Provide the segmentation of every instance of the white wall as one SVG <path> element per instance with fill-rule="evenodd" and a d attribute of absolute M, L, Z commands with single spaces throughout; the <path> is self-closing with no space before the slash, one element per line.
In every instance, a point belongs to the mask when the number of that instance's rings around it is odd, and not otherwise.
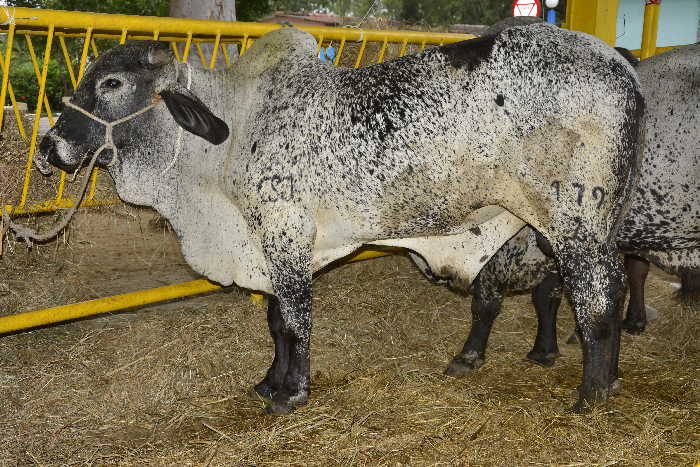
<path fill-rule="evenodd" d="M 657 43 L 659 47 L 694 43 L 698 40 L 700 16 L 700 0 L 662 0 Z M 644 12 L 644 0 L 619 0 L 619 5 L 617 17 L 617 45 L 631 49 L 639 49 L 641 45 L 641 40 Z"/>

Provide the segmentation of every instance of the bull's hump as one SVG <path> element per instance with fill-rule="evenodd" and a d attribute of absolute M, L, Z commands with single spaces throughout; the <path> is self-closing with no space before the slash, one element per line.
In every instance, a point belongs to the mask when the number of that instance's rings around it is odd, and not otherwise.
<path fill-rule="evenodd" d="M 469 40 L 463 41 L 442 46 L 438 48 L 438 53 L 442 54 L 450 65 L 456 68 L 464 68 L 470 71 L 474 69 L 491 55 L 491 54 L 496 37 L 492 35 L 488 35 Z"/>
<path fill-rule="evenodd" d="M 264 35 L 255 41 L 253 45 L 238 61 L 236 67 L 239 72 L 249 76 L 257 76 L 286 60 L 293 64 L 301 59 L 307 60 L 315 58 L 316 41 L 312 35 L 299 29 L 285 27 L 273 31 Z"/>

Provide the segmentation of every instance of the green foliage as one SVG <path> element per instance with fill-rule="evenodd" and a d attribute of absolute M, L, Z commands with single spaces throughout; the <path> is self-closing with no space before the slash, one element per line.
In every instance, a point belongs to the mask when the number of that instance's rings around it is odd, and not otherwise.
<path fill-rule="evenodd" d="M 11 6 L 76 11 L 87 11 L 101 13 L 112 13 L 153 16 L 164 16 L 168 14 L 169 0 L 10 0 L 6 2 Z M 19 101 L 27 102 L 29 112 L 33 112 L 36 107 L 36 103 L 39 87 L 31 61 L 25 48 L 19 46 L 14 50 L 10 78 L 16 95 Z M 52 59 L 49 63 L 46 85 L 46 92 L 52 109 L 60 110 L 62 106 L 61 100 L 67 85 L 68 80 L 66 68 L 61 57 L 60 62 Z M 82 40 L 67 38 L 67 43 L 69 51 L 72 56 L 79 56 L 82 46 Z M 45 43 L 45 39 L 40 37 L 34 37 L 34 46 L 41 57 Z M 59 51 L 54 47 L 54 56 L 60 55 Z"/>
<path fill-rule="evenodd" d="M 441 25 L 458 24 L 484 24 L 489 25 L 509 16 L 512 6 L 512 0 L 436 0 L 431 2 L 419 0 L 383 0 L 383 5 L 391 18 L 402 22 L 414 24 Z"/>
<path fill-rule="evenodd" d="M 272 7 L 269 1 L 253 0 L 236 0 L 235 4 L 236 10 L 236 19 L 240 21 L 254 21 L 262 18 L 272 13 Z"/>
<path fill-rule="evenodd" d="M 326 6 L 328 2 L 327 0 L 270 0 L 270 5 L 273 10 L 280 10 L 296 12 L 305 12 L 307 13 L 316 11 Z"/>
<path fill-rule="evenodd" d="M 112 13 L 151 16 L 165 16 L 168 14 L 169 0 L 9 0 L 8 4 L 14 6 L 75 11 L 86 11 L 100 13 Z"/>
<path fill-rule="evenodd" d="M 17 101 L 27 102 L 29 113 L 33 112 L 36 107 L 39 88 L 38 81 L 31 61 L 21 59 L 13 61 L 11 68 L 10 78 Z M 45 91 L 50 103 L 52 110 L 59 110 L 62 106 L 61 99 L 63 95 L 67 79 L 65 71 L 65 67 L 54 60 L 50 60 L 48 68 L 46 86 Z"/>
<path fill-rule="evenodd" d="M 373 11 L 373 16 L 386 15 L 391 19 L 410 24 L 421 24 L 432 26 L 455 24 L 492 24 L 510 15 L 513 0 L 379 0 Z M 363 17 L 373 4 L 375 0 L 236 0 L 238 19 L 249 21 L 258 19 L 276 10 L 299 12 L 330 11 L 342 16 L 353 16 L 358 19 Z"/>

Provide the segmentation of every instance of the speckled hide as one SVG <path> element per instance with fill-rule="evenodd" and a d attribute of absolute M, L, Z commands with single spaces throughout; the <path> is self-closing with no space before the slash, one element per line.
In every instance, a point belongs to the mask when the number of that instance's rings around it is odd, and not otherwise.
<path fill-rule="evenodd" d="M 681 276 L 681 294 L 697 294 L 700 274 L 700 43 L 683 47 L 642 61 L 637 68 L 647 106 L 643 148 L 644 152 L 640 178 L 633 192 L 630 207 L 618 235 L 619 248 L 627 255 L 627 265 L 631 256 L 643 258 L 667 272 Z M 549 276 L 556 272 L 554 261 L 543 254 L 537 246 L 533 229 L 527 227 L 498 251 L 484 268 L 472 286 L 474 322 L 465 350 L 450 364 L 453 368 L 461 364 L 461 375 L 483 364 L 486 345 L 492 322 L 500 310 L 502 296 L 510 292 L 530 290 L 537 285 L 553 281 Z M 557 353 L 555 321 L 560 289 L 553 287 L 547 301 L 533 296 L 539 319 L 537 343 L 528 357 L 540 363 L 552 365 L 553 361 L 541 356 Z M 628 267 L 631 299 L 623 326 L 631 333 L 642 332 L 646 324 L 643 290 L 646 271 L 632 270 Z M 486 315 L 482 310 L 495 308 Z"/>
<path fill-rule="evenodd" d="M 638 73 L 646 103 L 646 115 L 644 153 L 638 186 L 633 191 L 631 206 L 620 230 L 618 243 L 623 250 L 672 250 L 684 248 L 697 248 L 700 244 L 700 43 L 684 47 L 641 61 L 636 69 Z"/>
<path fill-rule="evenodd" d="M 623 280 L 612 242 L 637 164 L 637 136 L 643 104 L 632 68 L 612 49 L 593 37 L 542 24 L 445 46 L 359 70 L 337 68 L 317 60 L 313 36 L 293 28 L 281 28 L 258 39 L 230 70 L 219 72 L 193 70 L 191 91 L 184 88 L 184 71 L 162 57 L 166 50 L 147 43 L 121 46 L 102 56 L 88 71 L 75 96 L 75 103 L 109 121 L 144 107 L 157 94 L 167 103 L 114 130 L 119 154 L 108 168 L 123 200 L 152 206 L 171 222 L 179 237 L 185 258 L 195 270 L 224 285 L 233 283 L 269 293 L 268 321 L 275 344 L 275 358 L 264 379 L 254 390 L 269 401 L 268 412 L 285 413 L 308 400 L 312 272 L 366 244 L 407 247 L 423 257 L 432 270 L 469 284 L 493 253 L 527 222 L 542 232 L 556 249 L 567 281 L 572 281 L 574 302 L 591 352 L 584 369 L 580 407 L 604 398 L 617 373 L 615 356 L 619 334 L 613 317 Z M 102 126 L 68 110 L 42 143 L 39 166 L 46 160 L 65 169 L 75 168 L 84 154 L 102 142 Z M 230 137 L 219 147 L 186 133 L 182 153 L 171 170 L 163 173 L 173 157 L 178 124 L 214 142 L 219 134 L 217 116 L 229 125 Z M 109 77 L 122 83 L 115 90 Z"/>

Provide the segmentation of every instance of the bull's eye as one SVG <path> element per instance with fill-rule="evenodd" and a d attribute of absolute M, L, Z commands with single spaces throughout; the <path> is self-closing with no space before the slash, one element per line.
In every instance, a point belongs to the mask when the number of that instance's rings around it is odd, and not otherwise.
<path fill-rule="evenodd" d="M 101 85 L 102 88 L 111 89 L 116 89 L 120 87 L 121 87 L 122 83 L 120 80 L 114 78 L 110 78 L 102 82 Z"/>

